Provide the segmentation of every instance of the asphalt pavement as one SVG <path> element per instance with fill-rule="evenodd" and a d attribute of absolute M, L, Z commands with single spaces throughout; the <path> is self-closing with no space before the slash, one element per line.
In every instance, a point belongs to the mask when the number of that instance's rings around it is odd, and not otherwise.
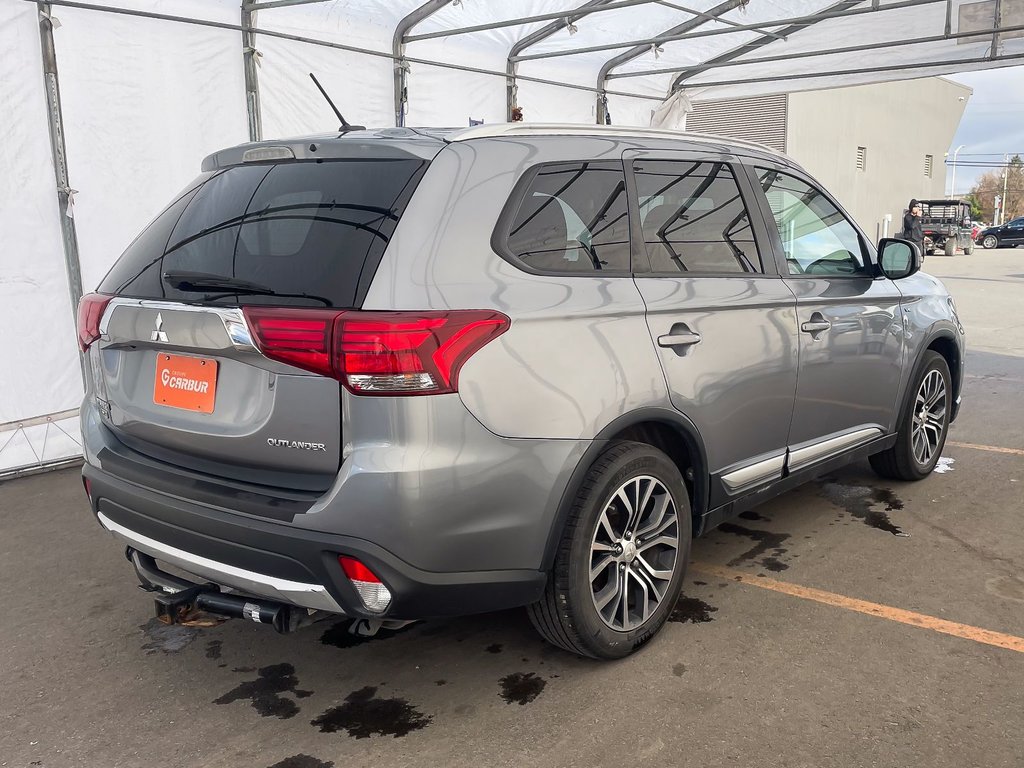
<path fill-rule="evenodd" d="M 615 664 L 584 661 L 547 646 L 534 633 L 522 610 L 424 624 L 360 641 L 330 621 L 284 636 L 239 620 L 204 629 L 163 626 L 152 619 L 152 600 L 136 588 L 130 565 L 90 516 L 76 469 L 0 483 L 0 766 L 125 768 L 193 766 L 243 768 L 574 766 L 900 766 L 1014 768 L 1024 765 L 1024 397 L 1024 250 L 978 251 L 971 256 L 929 256 L 925 269 L 948 281 L 970 335 L 963 413 L 952 429 L 940 472 L 917 484 L 882 482 L 862 463 L 789 493 L 696 541 L 683 597 L 664 632 L 637 655 Z"/>

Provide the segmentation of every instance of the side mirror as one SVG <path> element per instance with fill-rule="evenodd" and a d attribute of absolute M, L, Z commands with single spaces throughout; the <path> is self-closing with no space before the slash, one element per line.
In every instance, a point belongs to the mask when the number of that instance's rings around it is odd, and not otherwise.
<path fill-rule="evenodd" d="M 898 280 L 914 274 L 921 269 L 921 253 L 918 245 L 910 241 L 892 238 L 884 238 L 879 242 L 878 253 L 878 269 L 886 277 L 893 280 Z"/>

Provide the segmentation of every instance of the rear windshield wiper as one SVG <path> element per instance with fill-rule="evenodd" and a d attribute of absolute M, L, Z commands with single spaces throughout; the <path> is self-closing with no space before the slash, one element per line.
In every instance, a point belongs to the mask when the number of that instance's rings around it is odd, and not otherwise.
<path fill-rule="evenodd" d="M 187 271 L 168 271 L 163 273 L 163 280 L 175 289 L 185 292 L 223 292 L 219 295 L 204 297 L 211 300 L 233 295 L 258 295 L 307 299 L 320 302 L 327 306 L 332 306 L 332 302 L 324 297 L 302 293 L 281 293 L 261 284 L 236 278 L 208 273 Z"/>

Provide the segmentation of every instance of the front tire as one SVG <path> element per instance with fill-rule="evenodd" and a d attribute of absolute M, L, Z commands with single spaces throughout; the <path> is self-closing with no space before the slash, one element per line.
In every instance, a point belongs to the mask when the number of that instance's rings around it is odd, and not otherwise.
<path fill-rule="evenodd" d="M 908 394 L 911 399 L 907 406 L 895 445 L 883 452 L 870 456 L 869 461 L 876 473 L 884 478 L 911 481 L 921 480 L 933 471 L 941 455 L 948 433 L 952 402 L 951 376 L 945 359 L 936 352 L 928 350 L 923 359 L 923 366 Z"/>
<path fill-rule="evenodd" d="M 592 465 L 572 505 L 542 600 L 528 607 L 529 616 L 536 629 L 550 643 L 578 655 L 598 659 L 616 659 L 626 657 L 650 640 L 663 626 L 679 597 L 689 557 L 692 534 L 692 520 L 688 495 L 679 469 L 663 452 L 647 444 L 621 441 L 610 444 Z"/>
<path fill-rule="evenodd" d="M 949 238 L 945 241 L 944 248 L 944 254 L 948 257 L 952 257 L 956 255 L 956 238 Z"/>
<path fill-rule="evenodd" d="M 964 248 L 965 255 L 972 255 L 975 248 L 975 244 L 972 239 Z"/>
<path fill-rule="evenodd" d="M 982 243 L 983 247 L 987 249 L 993 249 L 998 248 L 999 243 L 997 237 L 993 235 L 989 235 L 984 237 Z"/>

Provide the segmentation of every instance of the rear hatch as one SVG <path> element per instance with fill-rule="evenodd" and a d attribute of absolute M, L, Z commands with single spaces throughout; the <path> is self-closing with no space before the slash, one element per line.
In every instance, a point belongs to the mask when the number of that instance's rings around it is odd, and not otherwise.
<path fill-rule="evenodd" d="M 348 309 L 358 308 L 408 201 L 427 164 L 426 158 L 387 149 L 376 158 L 365 141 L 346 157 L 242 163 L 206 171 L 163 211 L 129 247 L 100 285 L 99 293 L 112 297 L 100 323 L 101 340 L 90 348 L 94 395 L 104 422 L 122 443 L 141 454 L 195 471 L 243 482 L 312 491 L 328 489 L 342 459 L 341 386 L 338 380 L 288 364 L 287 359 L 270 360 L 258 350 L 275 332 L 275 317 L 266 320 L 267 307 Z M 299 336 L 330 333 L 320 325 L 289 320 L 283 346 Z"/>

